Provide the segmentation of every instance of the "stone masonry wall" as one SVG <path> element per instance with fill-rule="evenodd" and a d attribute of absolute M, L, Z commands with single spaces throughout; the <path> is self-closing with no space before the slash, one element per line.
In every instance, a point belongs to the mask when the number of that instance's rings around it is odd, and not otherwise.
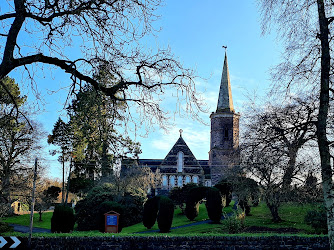
<path fill-rule="evenodd" d="M 136 236 L 132 237 L 112 237 L 60 237 L 38 238 L 33 238 L 31 248 L 34 249 L 92 249 L 111 249 L 115 250 L 132 249 L 152 249 L 156 250 L 163 249 L 244 249 L 329 249 L 329 244 L 328 237 L 323 236 L 319 237 L 278 236 L 260 237 L 241 237 L 237 236 L 233 237 L 216 237 L 210 236 L 206 237 L 202 236 L 196 237 L 179 237 L 157 236 L 140 237 Z M 18 238 L 23 242 L 15 249 L 27 249 L 28 238 Z"/>

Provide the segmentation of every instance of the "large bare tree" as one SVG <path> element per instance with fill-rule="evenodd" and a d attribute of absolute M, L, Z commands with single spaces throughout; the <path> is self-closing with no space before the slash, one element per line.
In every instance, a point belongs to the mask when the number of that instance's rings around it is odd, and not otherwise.
<path fill-rule="evenodd" d="M 317 118 L 317 137 L 321 163 L 322 183 L 327 212 L 328 232 L 331 248 L 334 249 L 334 205 L 333 170 L 331 160 L 330 145 L 331 145 L 328 128 L 328 124 L 329 110 L 332 103 L 334 91 L 332 78 L 333 78 L 332 52 L 333 40 L 334 0 L 303 0 L 299 1 L 287 0 L 259 0 L 261 10 L 262 9 L 263 17 L 264 31 L 268 28 L 268 24 L 275 23 L 285 44 L 284 62 L 279 66 L 274 78 L 289 86 L 298 84 L 310 89 L 318 96 L 319 102 L 319 112 Z"/>
<path fill-rule="evenodd" d="M 17 0 L 12 1 L 3 0 L 0 12 L 0 53 L 2 57 L 0 64 L 0 80 L 16 68 L 21 68 L 27 72 L 35 86 L 34 71 L 37 67 L 44 68 L 43 65 L 51 65 L 50 70 L 57 68 L 69 74 L 71 81 L 71 93 L 75 92 L 84 84 L 90 84 L 97 90 L 103 91 L 112 101 L 123 102 L 127 105 L 136 104 L 140 109 L 136 111 L 146 122 L 151 121 L 147 117 L 154 118 L 153 122 L 161 124 L 166 120 L 166 114 L 159 105 L 160 97 L 171 87 L 178 91 L 179 100 L 185 101 L 188 105 L 182 106 L 191 114 L 197 117 L 197 112 L 201 105 L 195 91 L 193 71 L 184 67 L 168 49 L 150 49 L 140 44 L 141 39 L 156 33 L 151 23 L 157 19 L 156 10 L 161 4 L 161 0 Z M 101 68 L 115 79 L 111 83 L 105 79 L 93 77 Z"/>
<path fill-rule="evenodd" d="M 300 183 L 301 175 L 301 170 L 305 170 L 305 166 L 309 162 L 305 162 L 305 156 L 301 157 L 301 151 L 309 149 L 308 144 L 316 139 L 315 132 L 315 124 L 317 112 L 316 103 L 310 98 L 290 98 L 289 103 L 279 104 L 273 104 L 268 102 L 261 108 L 252 108 L 252 111 L 245 115 L 245 125 L 243 135 L 241 151 L 241 167 L 245 171 L 258 181 L 264 192 L 264 196 L 266 203 L 272 214 L 273 221 L 277 222 L 281 220 L 278 209 L 279 210 L 280 203 L 291 199 L 292 184 Z"/>

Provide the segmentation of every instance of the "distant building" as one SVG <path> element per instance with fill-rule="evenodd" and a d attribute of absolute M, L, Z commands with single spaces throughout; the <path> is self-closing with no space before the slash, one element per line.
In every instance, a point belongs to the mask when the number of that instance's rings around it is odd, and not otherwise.
<path fill-rule="evenodd" d="M 146 166 L 151 168 L 154 172 L 159 169 L 161 176 L 161 185 L 158 189 L 158 193 L 163 193 L 164 191 L 168 191 L 176 187 L 181 187 L 186 184 L 191 183 L 195 183 L 204 185 L 211 186 L 210 169 L 208 164 L 208 160 L 197 160 L 186 143 L 182 137 L 182 132 L 180 132 L 180 137 L 164 159 L 138 159 L 138 166 Z"/>
<path fill-rule="evenodd" d="M 209 160 L 197 160 L 184 140 L 182 136 L 182 130 L 180 130 L 180 136 L 174 145 L 164 159 L 139 159 L 136 163 L 140 166 L 146 166 L 151 168 L 154 173 L 159 168 L 162 179 L 160 187 L 158 189 L 158 193 L 162 193 L 167 192 L 175 187 L 181 187 L 186 184 L 191 183 L 201 184 L 205 186 L 211 186 L 216 184 L 225 176 L 226 170 L 230 169 L 239 164 L 239 155 L 238 151 L 239 143 L 239 122 L 240 114 L 235 112 L 233 104 L 230 79 L 226 52 L 224 63 L 218 98 L 217 110 L 210 115 L 211 123 L 210 149 L 209 154 Z"/>
<path fill-rule="evenodd" d="M 233 166 L 239 165 L 239 122 L 240 114 L 235 112 L 233 105 L 231 86 L 226 52 L 225 56 L 223 69 L 217 107 L 216 112 L 214 112 L 210 115 L 211 123 L 211 135 L 209 157 L 209 164 L 211 172 L 211 180 L 213 185 L 216 184 L 224 177 L 226 170 L 234 168 Z"/>

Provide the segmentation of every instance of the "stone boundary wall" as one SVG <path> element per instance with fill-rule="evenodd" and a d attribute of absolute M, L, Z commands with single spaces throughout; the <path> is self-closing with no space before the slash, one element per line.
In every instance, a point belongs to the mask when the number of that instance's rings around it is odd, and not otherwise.
<path fill-rule="evenodd" d="M 57 237 L 33 238 L 31 246 L 32 249 L 91 249 L 111 249 L 115 250 L 132 249 L 152 249 L 156 250 L 163 249 L 245 249 L 329 249 L 329 244 L 328 237 L 324 236 L 314 237 L 284 236 L 261 236 L 247 237 L 233 236 L 229 237 L 217 236 L 183 237 L 156 236 L 138 237 L 140 236 L 128 237 L 130 236 L 122 237 L 117 236 L 115 237 Z M 16 249 L 28 249 L 28 238 L 18 237 L 22 242 Z"/>

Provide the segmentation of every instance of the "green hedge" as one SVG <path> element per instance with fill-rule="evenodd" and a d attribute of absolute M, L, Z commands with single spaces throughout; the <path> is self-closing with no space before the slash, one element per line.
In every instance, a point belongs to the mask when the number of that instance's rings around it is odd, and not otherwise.
<path fill-rule="evenodd" d="M 207 191 L 206 200 L 207 198 L 206 205 L 208 215 L 210 219 L 213 223 L 220 223 L 220 222 L 222 215 L 222 211 L 223 207 L 222 202 L 222 198 L 220 192 L 217 188 L 208 188 Z"/>
<path fill-rule="evenodd" d="M 185 212 L 186 216 L 189 220 L 193 220 L 198 216 L 199 212 L 199 202 L 206 197 L 206 195 L 207 187 L 201 186 L 199 187 L 195 187 L 189 190 L 187 199 L 186 203 L 186 207 Z"/>
<path fill-rule="evenodd" d="M 158 212 L 159 210 L 159 201 L 160 197 L 159 196 L 155 196 L 155 197 L 148 199 L 144 205 L 143 218 L 143 225 L 147 228 L 149 229 L 153 227 L 156 221 Z"/>
<path fill-rule="evenodd" d="M 157 217 L 158 226 L 160 230 L 161 233 L 164 233 L 169 232 L 172 225 L 172 223 L 174 212 L 174 206 L 173 201 L 169 198 L 165 196 L 161 196 L 159 200 L 159 211 Z"/>
<path fill-rule="evenodd" d="M 72 231 L 73 231 L 75 220 L 74 213 L 73 209 L 67 206 L 63 205 L 59 205 L 57 206 L 56 206 L 51 219 L 51 232 L 56 233 L 54 232 L 63 233 L 68 233 Z"/>

